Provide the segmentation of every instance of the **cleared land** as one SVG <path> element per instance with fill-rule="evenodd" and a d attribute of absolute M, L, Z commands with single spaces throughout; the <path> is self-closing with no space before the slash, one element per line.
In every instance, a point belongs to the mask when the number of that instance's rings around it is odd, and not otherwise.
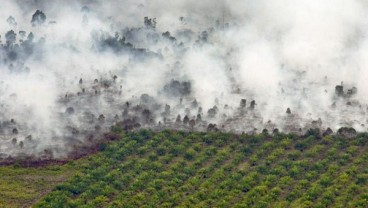
<path fill-rule="evenodd" d="M 70 165 L 62 166 L 52 166 L 36 168 L 29 168 L 19 167 L 16 165 L 14 166 L 0 167 L 0 207 L 31 207 L 36 201 L 41 199 L 44 195 L 51 191 L 56 185 L 63 182 L 72 175 L 73 175 L 74 171 Z"/>

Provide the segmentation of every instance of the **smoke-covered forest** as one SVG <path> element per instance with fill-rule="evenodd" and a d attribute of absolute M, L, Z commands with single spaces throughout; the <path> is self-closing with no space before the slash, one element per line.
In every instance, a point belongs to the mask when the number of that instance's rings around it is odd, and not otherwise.
<path fill-rule="evenodd" d="M 284 132 L 304 135 L 308 130 L 317 131 L 325 135 L 340 132 L 348 135 L 367 130 L 367 102 L 366 38 L 367 6 L 364 1 L 338 1 L 332 9 L 328 0 L 316 3 L 302 1 L 308 13 L 298 3 L 291 1 L 260 2 L 204 1 L 183 1 L 174 3 L 137 1 L 117 1 L 111 4 L 100 1 L 36 1 L 3 1 L 0 11 L 1 32 L 0 61 L 0 157 L 29 156 L 41 158 L 65 157 L 69 153 L 96 140 L 113 125 L 120 125 L 126 130 L 148 128 L 156 130 L 169 129 L 192 131 L 222 131 L 238 133 Z"/>

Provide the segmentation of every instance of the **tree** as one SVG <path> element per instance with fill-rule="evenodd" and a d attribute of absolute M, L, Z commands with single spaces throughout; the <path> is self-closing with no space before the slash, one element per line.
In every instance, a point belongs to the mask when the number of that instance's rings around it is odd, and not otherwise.
<path fill-rule="evenodd" d="M 291 114 L 291 112 L 290 108 L 287 108 L 286 112 L 287 114 Z"/>
<path fill-rule="evenodd" d="M 195 124 L 195 120 L 193 119 L 192 118 L 189 122 L 189 124 L 192 130 L 194 129 Z"/>
<path fill-rule="evenodd" d="M 16 41 L 16 34 L 13 30 L 9 30 L 11 31 L 8 31 L 5 35 L 6 42 L 8 46 L 11 45 L 13 45 Z"/>
<path fill-rule="evenodd" d="M 8 25 L 9 24 L 11 26 L 16 26 L 17 24 L 17 22 L 16 22 L 14 17 L 10 16 L 7 18 Z"/>
<path fill-rule="evenodd" d="M 189 117 L 186 115 L 183 120 L 184 125 L 185 124 L 188 124 L 189 122 Z"/>
<path fill-rule="evenodd" d="M 250 105 L 250 109 L 255 109 L 256 103 L 254 99 L 253 101 L 251 101 Z"/>
<path fill-rule="evenodd" d="M 144 25 L 148 28 L 155 29 L 156 27 L 157 21 L 156 23 L 156 18 L 150 19 L 152 18 L 144 17 Z"/>
<path fill-rule="evenodd" d="M 27 40 L 30 42 L 32 42 L 34 38 L 34 36 L 32 32 L 31 31 L 27 37 Z"/>
<path fill-rule="evenodd" d="M 181 118 L 180 114 L 179 114 L 176 119 L 176 123 L 181 123 Z"/>
<path fill-rule="evenodd" d="M 240 106 L 240 108 L 245 108 L 246 106 L 246 99 L 241 99 Z"/>
<path fill-rule="evenodd" d="M 45 23 L 46 19 L 46 16 L 42 11 L 38 10 L 32 15 L 32 19 L 31 22 L 33 27 L 38 26 L 39 26 Z"/>
<path fill-rule="evenodd" d="M 89 13 L 90 11 L 89 7 L 88 6 L 84 6 L 81 8 L 81 12 L 84 13 Z"/>
<path fill-rule="evenodd" d="M 26 32 L 24 31 L 19 31 L 19 34 L 22 40 L 23 39 L 26 37 Z"/>

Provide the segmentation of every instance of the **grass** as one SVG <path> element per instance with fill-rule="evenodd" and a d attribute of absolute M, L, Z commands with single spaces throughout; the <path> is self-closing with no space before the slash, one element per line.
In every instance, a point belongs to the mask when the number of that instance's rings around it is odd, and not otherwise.
<path fill-rule="evenodd" d="M 54 188 L 56 184 L 60 184 L 70 177 L 75 171 L 71 167 L 71 165 L 64 165 L 62 166 L 58 165 L 56 166 L 52 166 L 36 168 L 28 168 L 13 166 L 0 167 L 0 207 L 31 207 L 34 203 L 42 198 Z"/>

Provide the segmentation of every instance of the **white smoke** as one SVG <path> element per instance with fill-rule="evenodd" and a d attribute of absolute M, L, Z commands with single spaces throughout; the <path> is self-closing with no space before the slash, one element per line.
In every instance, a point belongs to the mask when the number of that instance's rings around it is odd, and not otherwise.
<path fill-rule="evenodd" d="M 26 154 L 42 155 L 44 149 L 55 149 L 54 157 L 63 156 L 72 149 L 71 144 L 85 143 L 87 137 L 100 127 L 104 130 L 120 121 L 143 113 L 139 107 L 151 109 L 150 121 L 140 121 L 143 127 L 155 128 L 158 122 L 169 128 L 191 128 L 174 124 L 177 114 L 195 119 L 198 113 L 208 122 L 197 123 L 196 130 L 205 130 L 209 122 L 216 123 L 221 130 L 241 132 L 260 131 L 264 128 L 295 132 L 316 126 L 323 129 L 329 127 L 335 130 L 343 126 L 351 126 L 360 131 L 366 131 L 368 63 L 367 24 L 368 4 L 363 0 L 330 0 L 310 1 L 306 0 L 242 1 L 221 0 L 217 1 L 149 1 L 143 0 L 97 1 L 53 1 L 39 0 L 17 1 L 6 0 L 1 2 L 0 13 L 0 30 L 2 47 L 0 54 L 0 152 L 4 156 Z M 23 47 L 27 37 L 21 37 L 20 31 L 34 34 L 32 53 L 28 51 L 20 53 L 12 59 L 11 52 Z M 46 14 L 46 23 L 32 28 L 31 19 L 36 10 L 40 10 Z M 6 42 L 6 33 L 11 30 L 17 34 L 17 42 L 9 49 Z M 242 111 L 239 107 L 240 99 L 247 99 L 247 108 L 252 100 L 257 101 L 255 109 Z M 342 82 L 345 93 L 344 98 L 337 98 L 334 87 Z M 347 89 L 358 88 L 356 95 L 347 96 Z M 208 115 L 207 111 L 215 106 L 217 114 L 213 116 Z M 165 110 L 165 104 L 171 105 L 170 114 L 162 114 Z M 202 112 L 192 103 L 195 98 L 198 102 Z M 143 24 L 145 16 L 153 26 Z M 291 109 L 292 115 L 285 114 L 287 108 Z M 16 23 L 7 21 L 11 15 Z M 105 122 L 98 121 L 100 114 Z M 154 99 L 141 96 L 147 94 Z M 323 123 L 314 122 L 320 118 Z M 129 110 L 126 102 L 131 103 Z"/>

